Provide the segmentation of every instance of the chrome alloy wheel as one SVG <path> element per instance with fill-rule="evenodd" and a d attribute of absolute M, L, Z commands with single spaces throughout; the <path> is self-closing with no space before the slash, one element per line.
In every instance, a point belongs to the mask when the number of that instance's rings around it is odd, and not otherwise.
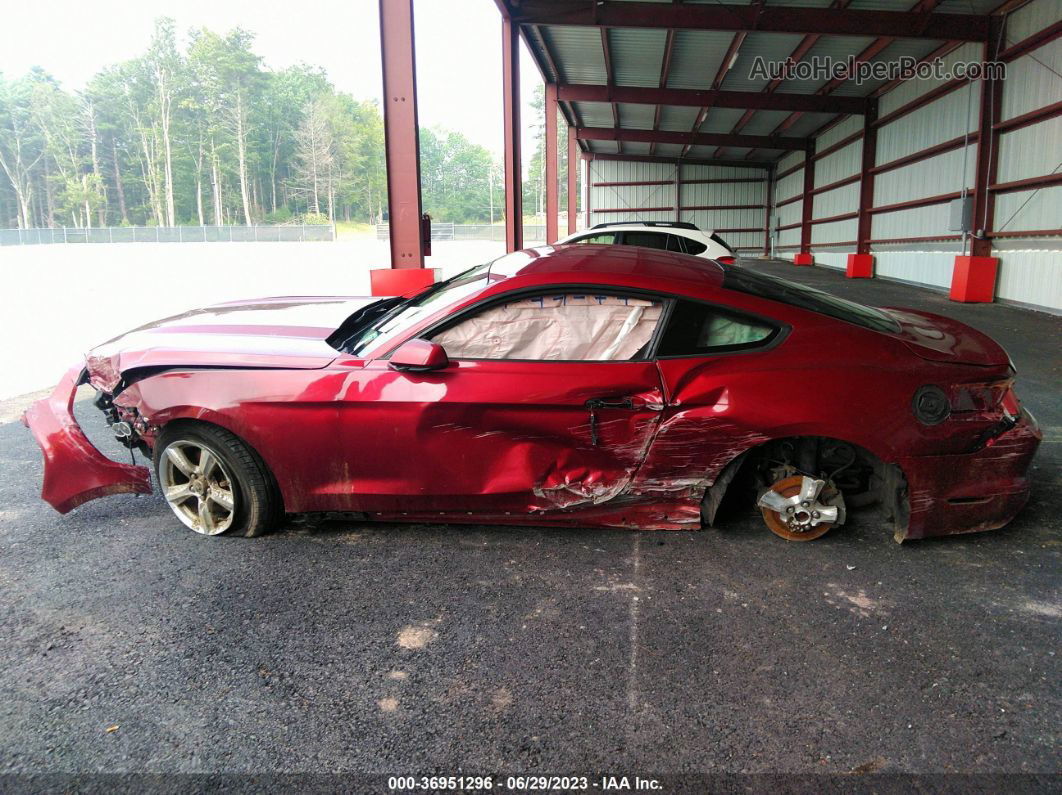
<path fill-rule="evenodd" d="M 236 496 L 233 480 L 217 453 L 200 443 L 187 440 L 174 440 L 164 449 L 160 458 L 159 475 L 161 489 L 168 504 L 184 525 L 202 535 L 218 535 L 229 529 L 234 519 L 236 508 Z"/>

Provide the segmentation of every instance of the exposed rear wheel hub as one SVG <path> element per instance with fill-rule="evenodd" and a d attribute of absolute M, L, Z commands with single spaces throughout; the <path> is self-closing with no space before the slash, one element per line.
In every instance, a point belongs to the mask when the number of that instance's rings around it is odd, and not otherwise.
<path fill-rule="evenodd" d="M 835 489 L 828 487 L 826 481 L 798 475 L 779 480 L 760 496 L 757 504 L 769 529 L 777 535 L 788 540 L 805 541 L 819 538 L 835 525 L 844 522 L 843 498 Z"/>

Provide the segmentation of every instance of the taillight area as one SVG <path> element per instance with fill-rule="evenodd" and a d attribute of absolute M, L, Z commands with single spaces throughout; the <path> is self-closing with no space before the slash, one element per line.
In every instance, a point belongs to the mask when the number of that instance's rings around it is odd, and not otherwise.
<path fill-rule="evenodd" d="M 1012 417 L 1017 417 L 1020 413 L 1021 409 L 1021 405 L 1016 393 L 1011 382 L 1004 393 L 1001 404 L 1005 412 Z"/>
<path fill-rule="evenodd" d="M 965 408 L 961 411 L 956 407 L 956 418 L 991 423 L 976 435 L 972 449 L 974 451 L 993 446 L 999 437 L 1016 426 L 1022 411 L 1020 401 L 1015 391 L 1012 378 L 1006 380 L 983 384 L 957 385 L 953 405 L 961 405 Z"/>
<path fill-rule="evenodd" d="M 716 258 L 716 261 L 721 264 L 728 265 L 732 265 L 736 263 L 736 258 L 732 256 L 725 256 Z"/>
<path fill-rule="evenodd" d="M 1020 410 L 1020 404 L 1014 391 L 1012 378 L 981 383 L 955 384 L 949 394 L 952 411 L 957 414 L 996 413 L 1004 410 L 1015 417 Z"/>

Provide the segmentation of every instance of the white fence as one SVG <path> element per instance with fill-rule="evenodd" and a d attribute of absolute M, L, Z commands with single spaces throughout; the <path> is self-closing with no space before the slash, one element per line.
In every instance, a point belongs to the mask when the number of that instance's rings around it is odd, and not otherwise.
<path fill-rule="evenodd" d="M 431 228 L 431 241 L 469 240 L 481 240 L 499 242 L 505 242 L 505 229 L 504 225 L 474 224 L 459 224 L 433 222 Z M 545 226 L 525 224 L 523 228 L 524 240 L 525 244 L 545 242 Z M 378 240 L 385 241 L 389 239 L 389 223 L 376 224 L 376 236 Z"/>
<path fill-rule="evenodd" d="M 335 239 L 335 226 L 329 224 L 323 225 L 194 226 L 160 227 L 125 227 L 0 229 L 0 246 L 46 244 L 168 242 L 276 242 L 331 241 Z"/>

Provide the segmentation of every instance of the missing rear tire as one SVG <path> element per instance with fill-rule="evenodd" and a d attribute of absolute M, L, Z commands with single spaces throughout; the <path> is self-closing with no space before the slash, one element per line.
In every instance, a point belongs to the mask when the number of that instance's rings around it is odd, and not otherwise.
<path fill-rule="evenodd" d="M 810 541 L 819 538 L 833 528 L 841 511 L 835 503 L 835 499 L 840 499 L 840 494 L 823 481 L 800 475 L 794 475 L 777 481 L 761 496 L 757 503 L 767 527 L 776 535 L 788 541 Z"/>

